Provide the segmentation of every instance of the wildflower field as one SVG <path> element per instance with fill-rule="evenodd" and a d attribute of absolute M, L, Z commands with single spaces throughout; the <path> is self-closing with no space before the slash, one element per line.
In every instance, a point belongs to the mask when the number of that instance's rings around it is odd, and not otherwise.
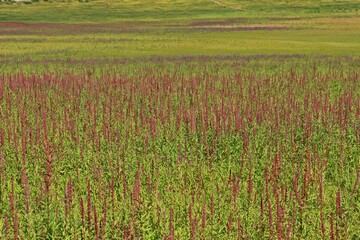
<path fill-rule="evenodd" d="M 270 4 L 263 0 L 254 5 L 249 1 L 201 1 L 193 6 L 189 0 L 155 1 L 153 8 L 139 0 L 120 3 L 109 1 L 69 2 L 35 2 L 31 4 L 0 3 L 0 97 L 0 239 L 295 239 L 360 239 L 360 24 L 356 1 L 326 1 L 320 6 L 309 0 L 304 6 L 295 1 L 286 8 L 280 0 Z M 106 16 L 103 4 L 109 4 L 111 10 Z M 119 16 L 115 14 L 120 6 L 124 9 Z"/>

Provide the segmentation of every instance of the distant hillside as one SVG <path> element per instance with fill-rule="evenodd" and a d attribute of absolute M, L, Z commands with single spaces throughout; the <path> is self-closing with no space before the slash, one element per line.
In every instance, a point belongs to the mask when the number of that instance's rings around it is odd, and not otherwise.
<path fill-rule="evenodd" d="M 81 0 L 77 1 L 71 0 L 51 0 L 47 1 L 41 0 L 32 0 L 30 4 L 16 3 L 7 0 L 3 0 L 0 4 L 0 21 L 34 21 L 67 22 L 72 21 L 93 22 L 116 21 L 138 19 L 148 20 L 161 19 L 175 19 L 202 18 L 251 17 L 304 16 L 314 17 L 319 16 L 344 16 L 357 15 L 360 8 L 360 2 L 352 0 L 344 0 L 340 1 L 330 0 L 286 1 L 274 1 L 226 0 L 200 0 L 196 1 L 188 0 L 156 0 L 151 2 L 143 0 L 126 0 L 122 1 L 108 0 Z"/>

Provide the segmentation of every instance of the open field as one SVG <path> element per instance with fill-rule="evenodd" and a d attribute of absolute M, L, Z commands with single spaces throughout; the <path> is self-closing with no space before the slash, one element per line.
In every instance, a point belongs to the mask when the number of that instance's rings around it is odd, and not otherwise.
<path fill-rule="evenodd" d="M 165 23 L 161 21 L 138 22 L 70 24 L 48 23 L 0 23 L 0 57 L 5 58 L 82 58 L 116 58 L 163 55 L 167 56 L 182 55 L 218 55 L 263 54 L 296 54 L 349 56 L 360 57 L 360 18 L 318 18 L 310 20 L 298 19 L 292 20 L 242 19 L 228 19 L 169 22 Z"/>
<path fill-rule="evenodd" d="M 0 4 L 0 28 L 0 57 L 12 59 L 27 58 L 117 58 L 145 56 L 203 55 L 201 56 L 216 55 L 280 54 L 290 54 L 360 56 L 360 16 L 357 9 L 360 9 L 360 4 L 355 1 L 307 1 L 277 1 L 270 3 L 266 1 L 221 1 L 221 2 L 239 9 L 235 10 L 209 1 L 202 0 L 197 2 L 187 0 L 167 1 L 156 1 L 150 5 L 145 1 L 92 1 L 85 3 L 74 1 L 64 3 L 56 1 L 50 3 L 40 2 L 29 4 Z"/>
<path fill-rule="evenodd" d="M 360 239 L 360 17 L 360 4 L 356 1 L 239 1 L 233 0 L 211 1 L 168 0 L 158 1 L 104 1 L 57 1 L 25 3 L 0 3 L 0 239 L 297 239 Z"/>
<path fill-rule="evenodd" d="M 180 19 L 229 18 L 241 16 L 254 18 L 263 17 L 312 17 L 331 16 L 335 17 L 344 16 L 346 17 L 359 14 L 360 8 L 360 2 L 351 0 L 312 0 L 302 1 L 298 0 L 278 1 L 260 0 L 255 1 L 247 0 L 221 0 L 217 1 L 209 0 L 200 0 L 196 1 L 186 0 L 156 0 L 151 2 L 144 0 L 127 0 L 123 1 L 111 0 L 103 0 L 93 1 L 89 0 L 88 2 L 70 1 L 64 1 L 36 2 L 32 4 L 0 4 L 0 21 L 26 21 L 49 22 L 114 22 L 124 20 L 169 20 Z"/>

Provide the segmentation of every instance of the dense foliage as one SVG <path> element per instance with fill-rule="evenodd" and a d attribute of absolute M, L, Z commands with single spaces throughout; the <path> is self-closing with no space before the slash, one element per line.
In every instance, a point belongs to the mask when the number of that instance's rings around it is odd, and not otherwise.
<path fill-rule="evenodd" d="M 179 58 L 127 63 L 98 62 L 69 64 L 59 63 L 49 70 L 47 65 L 29 63 L 33 71 L 20 67 L 3 69 L 0 78 L 0 239 L 13 239 L 126 239 L 134 238 L 147 239 L 242 239 L 292 238 L 311 239 L 359 239 L 360 199 L 359 183 L 360 173 L 360 80 L 358 60 L 341 58 L 279 57 L 264 58 L 255 56 L 246 58 Z"/>

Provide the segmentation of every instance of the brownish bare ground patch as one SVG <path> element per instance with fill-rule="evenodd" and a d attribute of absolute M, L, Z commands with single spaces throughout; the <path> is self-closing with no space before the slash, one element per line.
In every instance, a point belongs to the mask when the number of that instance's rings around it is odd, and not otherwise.
<path fill-rule="evenodd" d="M 98 33 L 112 33 L 135 32 L 142 32 L 147 30 L 145 29 L 150 29 L 158 24 L 155 22 L 133 22 L 111 23 L 73 23 L 69 24 L 59 23 L 32 23 L 10 22 L 0 22 L 0 35 L 21 35 L 42 34 L 46 35 L 61 34 L 75 34 Z"/>
<path fill-rule="evenodd" d="M 288 24 L 278 23 L 275 23 L 271 24 L 221 24 L 214 24 L 206 25 L 194 26 L 189 29 L 185 29 L 185 30 L 192 31 L 242 31 L 253 31 L 266 30 L 270 31 L 279 30 L 287 30 L 291 29 Z"/>
<path fill-rule="evenodd" d="M 259 31 L 264 30 L 268 31 L 283 30 L 288 30 L 291 28 L 287 27 L 278 27 L 272 26 L 274 27 L 256 26 L 244 26 L 240 27 L 224 27 L 220 28 L 208 27 L 197 28 L 193 28 L 190 30 L 205 31 L 213 31 L 217 32 L 234 31 Z"/>
<path fill-rule="evenodd" d="M 285 24 L 276 23 L 272 24 L 244 24 L 247 20 L 244 18 L 235 18 L 233 19 L 227 19 L 215 21 L 198 21 L 190 23 L 190 26 L 185 24 L 177 26 L 170 25 L 163 25 L 159 22 L 132 22 L 110 23 L 73 23 L 69 24 L 59 23 L 32 23 L 6 22 L 0 23 L 0 35 L 59 35 L 63 34 L 72 35 L 80 34 L 123 33 L 138 33 L 154 31 L 181 32 L 204 31 L 245 31 L 268 30 L 286 30 L 290 28 Z M 238 23 L 242 21 L 244 23 Z"/>
<path fill-rule="evenodd" d="M 0 22 L 0 28 L 15 28 L 24 27 L 26 24 L 25 23 L 15 22 Z"/>

